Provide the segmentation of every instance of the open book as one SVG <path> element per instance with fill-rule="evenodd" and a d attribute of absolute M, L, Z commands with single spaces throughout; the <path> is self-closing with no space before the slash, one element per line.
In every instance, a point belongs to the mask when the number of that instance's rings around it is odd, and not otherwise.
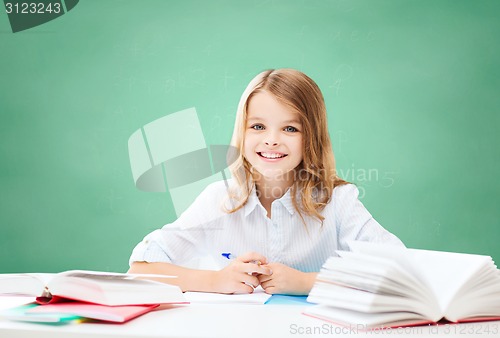
<path fill-rule="evenodd" d="M 305 309 L 305 314 L 344 325 L 359 325 L 367 329 L 378 327 L 392 327 L 433 323 L 443 320 L 459 322 L 500 319 L 500 271 L 489 256 L 422 250 L 401 248 L 380 244 L 364 242 L 350 242 L 351 252 L 339 251 L 340 257 L 331 257 L 325 262 L 309 295 L 308 301 L 319 304 Z"/>
<path fill-rule="evenodd" d="M 169 276 L 111 273 L 104 272 L 73 270 L 55 274 L 43 273 L 9 274 L 0 274 L 0 294 L 23 295 L 36 296 L 39 303 L 52 303 L 62 298 L 81 301 L 110 306 L 173 303 L 187 303 L 180 288 L 176 286 L 139 278 L 144 277 L 150 277 L 173 278 Z"/>

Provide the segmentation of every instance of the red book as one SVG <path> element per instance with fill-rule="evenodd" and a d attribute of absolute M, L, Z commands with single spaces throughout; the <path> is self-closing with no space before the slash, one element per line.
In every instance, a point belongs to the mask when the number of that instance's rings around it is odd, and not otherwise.
<path fill-rule="evenodd" d="M 160 304 L 146 305 L 122 306 L 109 306 L 77 302 L 65 302 L 33 307 L 25 312 L 27 314 L 70 314 L 87 318 L 118 323 L 123 323 L 155 309 Z"/>

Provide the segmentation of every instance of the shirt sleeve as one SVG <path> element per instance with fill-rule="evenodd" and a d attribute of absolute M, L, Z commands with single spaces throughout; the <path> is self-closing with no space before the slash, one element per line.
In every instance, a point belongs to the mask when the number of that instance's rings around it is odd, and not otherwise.
<path fill-rule="evenodd" d="M 180 217 L 178 220 L 150 233 L 139 243 L 134 248 L 129 261 L 129 266 L 134 262 L 147 262 L 149 263 L 162 262 L 185 266 L 192 266 L 191 261 L 193 261 L 202 255 L 204 243 L 200 231 L 194 231 L 177 226 L 180 222 Z"/>
<path fill-rule="evenodd" d="M 364 206 L 359 199 L 359 191 L 357 187 L 351 184 L 335 187 L 333 200 L 335 207 L 338 241 L 338 246 L 340 250 L 350 250 L 347 242 L 353 240 L 383 243 L 405 247 L 400 239 L 382 227 L 373 217 Z"/>
<path fill-rule="evenodd" d="M 146 262 L 150 263 L 159 262 L 171 263 L 188 267 L 196 267 L 206 248 L 206 231 L 212 221 L 222 209 L 216 206 L 220 193 L 220 187 L 210 185 L 202 192 L 185 212 L 174 222 L 166 225 L 161 228 L 150 233 L 139 243 L 134 248 L 129 261 L 129 265 L 135 262 Z"/>

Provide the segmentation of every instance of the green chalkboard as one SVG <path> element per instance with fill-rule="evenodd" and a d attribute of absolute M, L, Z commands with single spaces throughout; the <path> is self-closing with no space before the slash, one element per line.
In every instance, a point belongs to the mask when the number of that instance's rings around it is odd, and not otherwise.
<path fill-rule="evenodd" d="M 128 137 L 151 122 L 178 111 L 195 107 L 207 146 L 229 144 L 239 97 L 251 77 L 266 68 L 295 67 L 312 77 L 322 89 L 327 104 L 332 141 L 340 175 L 359 186 L 363 203 L 382 225 L 400 237 L 410 247 L 488 254 L 500 262 L 500 176 L 500 113 L 499 2 L 443 0 L 371 1 L 326 0 L 190 1 L 81 0 L 64 2 L 66 13 L 38 26 L 13 33 L 6 10 L 0 13 L 0 272 L 51 271 L 78 269 L 125 271 L 132 248 L 149 232 L 176 218 L 171 196 L 164 192 L 144 192 L 135 187 L 129 160 Z"/>

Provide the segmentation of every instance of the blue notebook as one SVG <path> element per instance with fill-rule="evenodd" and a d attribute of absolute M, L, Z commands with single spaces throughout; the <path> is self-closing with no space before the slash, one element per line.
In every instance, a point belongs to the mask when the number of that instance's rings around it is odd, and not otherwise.
<path fill-rule="evenodd" d="M 307 302 L 307 296 L 299 296 L 285 295 L 275 294 L 270 297 L 265 303 L 267 305 L 280 305 L 284 304 L 289 305 L 303 305 L 301 306 L 308 305 L 314 305 L 314 303 Z"/>
<path fill-rule="evenodd" d="M 58 313 L 48 314 L 32 314 L 27 311 L 41 305 L 34 303 L 28 304 L 5 310 L 0 312 L 0 317 L 11 320 L 16 321 L 22 321 L 42 323 L 47 324 L 58 325 L 77 322 L 81 322 L 85 320 L 83 317 L 71 314 Z"/>

